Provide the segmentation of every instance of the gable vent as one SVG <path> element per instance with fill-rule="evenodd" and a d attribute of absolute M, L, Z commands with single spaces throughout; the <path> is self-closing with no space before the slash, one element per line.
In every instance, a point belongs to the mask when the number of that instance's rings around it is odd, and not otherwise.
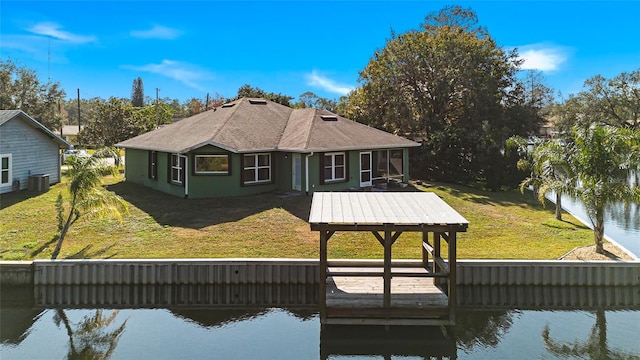
<path fill-rule="evenodd" d="M 234 103 L 226 103 L 228 104 L 224 104 L 220 107 L 225 108 L 229 108 L 234 106 L 236 104 Z"/>
<path fill-rule="evenodd" d="M 337 121 L 338 119 L 336 115 L 321 115 L 322 120 L 327 121 Z"/>
<path fill-rule="evenodd" d="M 250 104 L 257 104 L 266 105 L 267 103 L 268 102 L 264 99 L 249 99 Z"/>

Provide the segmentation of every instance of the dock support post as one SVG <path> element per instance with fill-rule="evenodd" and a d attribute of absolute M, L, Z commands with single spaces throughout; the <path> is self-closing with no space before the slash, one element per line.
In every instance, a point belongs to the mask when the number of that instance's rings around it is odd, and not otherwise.
<path fill-rule="evenodd" d="M 393 243 L 392 234 L 389 224 L 385 224 L 384 249 L 384 288 L 383 303 L 383 307 L 387 308 L 391 306 L 391 275 L 392 243 Z"/>
<path fill-rule="evenodd" d="M 320 230 L 320 270 L 319 274 L 320 280 L 319 298 L 320 312 L 320 316 L 321 324 L 324 324 L 327 318 L 327 308 L 326 300 L 327 280 L 327 243 L 330 236 L 330 232 L 326 230 Z"/>
<path fill-rule="evenodd" d="M 455 323 L 455 317 L 457 298 L 456 289 L 457 285 L 456 260 L 456 239 L 456 232 L 449 232 L 448 251 L 448 265 L 449 269 L 448 284 L 448 295 L 449 319 L 451 323 Z"/>

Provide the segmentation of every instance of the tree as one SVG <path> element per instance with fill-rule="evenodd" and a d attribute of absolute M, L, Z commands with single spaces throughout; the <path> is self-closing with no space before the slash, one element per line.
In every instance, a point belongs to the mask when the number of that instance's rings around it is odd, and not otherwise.
<path fill-rule="evenodd" d="M 333 112 L 337 112 L 337 101 L 326 98 L 321 97 L 312 92 L 308 91 L 299 96 L 299 102 L 294 105 L 294 107 L 303 108 L 310 108 L 321 109 Z"/>
<path fill-rule="evenodd" d="M 268 93 L 258 87 L 254 88 L 247 84 L 245 84 L 238 89 L 237 96 L 234 98 L 228 100 L 230 101 L 238 99 L 245 97 L 250 98 L 262 98 L 287 106 L 291 107 L 290 101 L 293 100 L 293 97 L 285 95 L 278 93 Z"/>
<path fill-rule="evenodd" d="M 562 116 L 561 130 L 565 130 L 577 124 L 587 126 L 595 120 L 615 126 L 627 126 L 640 130 L 640 68 L 629 73 L 624 72 L 611 79 L 607 79 L 600 75 L 595 76 L 585 81 L 584 85 L 585 89 L 574 96 L 570 96 L 561 110 Z"/>
<path fill-rule="evenodd" d="M 131 93 L 131 102 L 134 107 L 142 107 L 144 104 L 144 89 L 143 82 L 141 77 L 139 77 L 133 80 L 133 81 Z"/>
<path fill-rule="evenodd" d="M 499 47 L 484 28 L 478 25 L 477 16 L 470 10 L 455 6 L 445 8 L 437 13 L 427 15 L 419 30 L 412 30 L 400 35 L 393 33 L 383 49 L 377 50 L 360 75 L 361 86 L 351 93 L 346 113 L 347 117 L 396 134 L 422 140 L 423 145 L 412 157 L 412 173 L 434 179 L 457 182 L 470 182 L 501 170 L 502 166 L 494 166 L 506 139 L 513 135 L 527 135 L 536 129 L 541 119 L 536 116 L 518 117 L 528 105 L 525 100 L 524 86 L 517 81 L 516 76 L 520 62 L 516 51 L 507 52 Z M 516 110 L 507 113 L 509 105 Z"/>
<path fill-rule="evenodd" d="M 41 83 L 35 71 L 25 67 L 20 66 L 9 60 L 0 60 L 0 109 L 5 110 L 10 110 L 15 109 L 23 111 L 38 121 L 50 130 L 54 131 L 61 128 L 62 122 L 61 109 L 64 102 L 65 91 L 60 86 L 59 82 L 53 82 Z"/>
<path fill-rule="evenodd" d="M 68 192 L 69 190 L 70 198 L 66 203 L 61 193 L 57 198 L 56 205 L 59 235 L 51 259 L 56 259 L 59 254 L 62 244 L 70 227 L 82 216 L 93 217 L 111 215 L 122 221 L 121 211 L 127 212 L 127 206 L 123 199 L 111 192 L 107 191 L 101 187 L 102 174 L 106 171 L 116 174 L 117 169 L 106 164 L 105 157 L 119 158 L 118 150 L 114 149 L 103 149 L 88 157 L 70 157 Z"/>
<path fill-rule="evenodd" d="M 521 182 L 520 187 L 521 192 L 524 192 L 525 188 L 532 186 L 534 190 L 534 194 L 539 201 L 544 205 L 546 204 L 546 196 L 551 193 L 555 193 L 555 218 L 562 221 L 562 194 L 567 191 L 572 176 L 569 161 L 564 147 L 561 142 L 554 140 L 546 140 L 540 143 L 530 145 L 526 139 L 517 136 L 508 139 L 507 149 L 517 148 L 520 156 L 517 166 L 519 170 L 529 172 L 530 175 Z"/>
<path fill-rule="evenodd" d="M 98 103 L 96 115 L 94 121 L 87 124 L 80 134 L 82 143 L 110 147 L 117 143 L 155 129 L 159 125 L 171 123 L 173 118 L 173 111 L 169 105 L 162 103 L 155 105 L 149 105 L 137 108 L 133 107 L 128 100 L 111 97 L 108 101 L 102 101 Z"/>
<path fill-rule="evenodd" d="M 585 207 L 594 229 L 594 237 L 597 253 L 603 253 L 604 223 L 605 210 L 607 206 L 620 202 L 640 202 L 640 186 L 632 181 L 632 175 L 640 170 L 640 131 L 636 130 L 593 123 L 587 127 L 579 126 L 574 127 L 569 142 L 564 150 L 568 159 L 567 162 L 571 169 L 572 178 L 566 189 L 569 195 L 580 200 Z"/>

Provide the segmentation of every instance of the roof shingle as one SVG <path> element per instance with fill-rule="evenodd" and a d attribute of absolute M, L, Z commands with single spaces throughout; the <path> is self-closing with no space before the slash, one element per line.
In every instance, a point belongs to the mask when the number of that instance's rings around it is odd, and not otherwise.
<path fill-rule="evenodd" d="M 330 151 L 370 148 L 393 148 L 419 146 L 417 143 L 347 119 L 324 110 L 310 109 L 294 109 L 270 101 L 242 98 L 219 108 L 207 111 L 116 144 L 118 147 L 178 153 L 183 153 L 207 145 L 212 145 L 237 153 L 279 150 L 295 152 Z M 328 115 L 337 119 L 329 122 L 321 117 Z"/>

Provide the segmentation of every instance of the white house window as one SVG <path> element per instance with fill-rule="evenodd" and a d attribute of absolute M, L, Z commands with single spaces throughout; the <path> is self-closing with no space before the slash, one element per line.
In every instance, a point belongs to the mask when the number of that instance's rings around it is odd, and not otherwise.
<path fill-rule="evenodd" d="M 323 178 L 325 182 L 338 181 L 345 180 L 346 176 L 346 169 L 345 154 L 346 153 L 342 152 L 337 153 L 324 153 L 323 170 L 324 177 Z"/>
<path fill-rule="evenodd" d="M 243 157 L 243 184 L 249 184 L 271 182 L 271 154 L 267 153 L 261 153 L 259 154 L 245 154 Z"/>
<path fill-rule="evenodd" d="M 226 175 L 229 174 L 229 155 L 195 155 L 195 174 L 222 174 Z"/>
<path fill-rule="evenodd" d="M 185 170 L 184 167 L 185 163 L 183 158 L 178 154 L 171 154 L 170 181 L 176 184 L 184 184 L 184 174 Z"/>
<path fill-rule="evenodd" d="M 0 157 L 0 184 L 2 186 L 11 184 L 11 180 L 12 176 L 11 172 L 12 164 L 12 154 L 2 154 Z"/>

